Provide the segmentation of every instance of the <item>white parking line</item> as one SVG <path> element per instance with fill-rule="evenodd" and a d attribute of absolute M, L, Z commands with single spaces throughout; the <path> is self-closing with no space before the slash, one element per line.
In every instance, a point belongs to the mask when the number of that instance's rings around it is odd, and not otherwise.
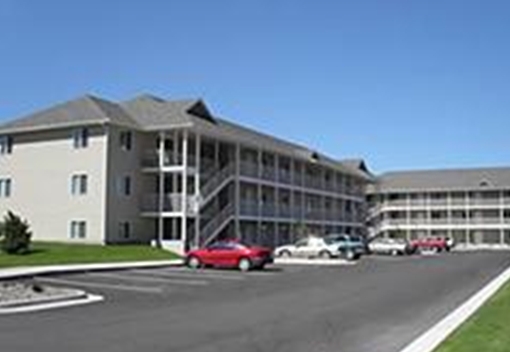
<path fill-rule="evenodd" d="M 90 282 L 91 281 L 86 282 L 74 280 L 61 279 L 45 277 L 37 277 L 36 281 L 40 281 L 50 283 L 66 285 L 71 286 L 90 287 L 95 288 L 102 288 L 118 290 L 139 292 L 150 293 L 162 293 L 164 288 L 158 287 L 145 287 L 129 285 L 111 284 L 106 283 Z"/>
<path fill-rule="evenodd" d="M 134 274 L 135 275 L 126 275 L 110 273 L 88 273 L 87 276 L 104 278 L 108 278 L 126 281 L 152 282 L 159 282 L 173 284 L 181 285 L 200 286 L 209 285 L 208 281 L 202 280 L 186 280 L 172 279 L 153 277 L 149 277 L 145 276 L 145 277 Z"/>
<path fill-rule="evenodd" d="M 290 265 L 348 265 L 353 265 L 357 263 L 354 261 L 349 261 L 342 259 L 324 259 L 316 258 L 312 259 L 304 258 L 275 258 L 275 264 Z"/>
<path fill-rule="evenodd" d="M 186 272 L 182 271 L 178 272 L 162 272 L 161 270 L 157 271 L 151 270 L 153 271 L 145 270 L 133 270 L 129 271 L 139 274 L 156 277 L 164 277 L 172 278 L 176 277 L 189 278 L 206 278 L 226 280 L 245 280 L 245 277 L 242 276 L 226 275 L 218 273 L 209 273 L 197 271 L 193 271 L 189 270 Z"/>
<path fill-rule="evenodd" d="M 20 307 L 4 308 L 0 308 L 0 314 L 14 314 L 21 313 L 34 312 L 44 310 L 60 308 L 76 306 L 99 302 L 104 300 L 103 296 L 89 294 L 84 298 L 73 300 L 69 300 L 47 303 L 36 304 L 27 306 Z"/>

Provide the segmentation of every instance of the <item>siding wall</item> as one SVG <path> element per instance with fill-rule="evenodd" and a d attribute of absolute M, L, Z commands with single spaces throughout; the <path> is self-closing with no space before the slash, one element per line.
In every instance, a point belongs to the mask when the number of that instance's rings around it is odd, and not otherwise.
<path fill-rule="evenodd" d="M 71 220 L 83 220 L 87 222 L 87 237 L 83 239 L 72 239 L 77 242 L 102 243 L 104 238 L 105 178 L 104 160 L 106 152 L 107 137 L 103 126 L 89 127 L 88 147 L 77 149 L 73 148 L 72 129 L 64 129 L 15 135 L 12 154 L 0 155 L 0 178 L 10 177 L 12 181 L 12 195 L 8 198 L 0 198 L 0 212 L 3 216 L 9 209 L 29 220 L 35 240 L 69 241 L 70 225 Z M 71 195 L 71 176 L 78 173 L 87 175 L 87 195 Z"/>

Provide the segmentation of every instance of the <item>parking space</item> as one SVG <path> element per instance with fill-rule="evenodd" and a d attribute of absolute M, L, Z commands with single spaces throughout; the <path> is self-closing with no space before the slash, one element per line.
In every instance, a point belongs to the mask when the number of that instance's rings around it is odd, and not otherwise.
<path fill-rule="evenodd" d="M 385 255 L 366 255 L 357 261 L 350 261 L 335 259 L 278 258 L 274 264 L 267 266 L 265 270 L 255 270 L 247 272 L 242 272 L 236 269 L 192 269 L 182 266 L 159 268 L 130 269 L 45 276 L 36 276 L 34 281 L 44 284 L 82 289 L 88 292 L 100 294 L 107 297 L 112 296 L 118 297 L 122 293 L 157 295 L 168 297 L 182 293 L 195 293 L 198 289 L 202 292 L 228 290 L 237 290 L 241 288 L 254 287 L 265 282 L 271 281 L 291 283 L 298 278 L 316 274 L 318 270 L 324 271 L 326 266 L 331 270 L 339 270 L 340 268 L 358 265 L 369 267 L 381 262 L 394 263 L 430 259 L 434 256 L 450 254 L 418 255 L 401 255 L 397 256 Z"/>
<path fill-rule="evenodd" d="M 257 278 L 269 277 L 283 273 L 282 269 L 277 266 L 273 266 L 263 271 L 240 272 L 236 270 L 206 269 L 193 270 L 186 267 L 177 267 L 146 269 L 119 270 L 113 271 L 80 273 L 48 276 L 38 276 L 33 279 L 38 283 L 60 286 L 79 288 L 92 292 L 107 294 L 111 291 L 118 291 L 153 294 L 166 294 L 179 290 L 216 285 L 222 286 L 234 283 L 239 283 Z M 289 273 L 304 270 L 296 267 L 285 271 Z"/>
<path fill-rule="evenodd" d="M 98 350 L 105 352 L 156 351 L 213 352 L 262 351 L 337 351 L 356 352 L 367 351 L 390 352 L 399 350 L 465 300 L 510 264 L 509 254 L 502 252 L 478 252 L 474 253 L 442 253 L 433 257 L 421 256 L 366 256 L 354 265 L 323 266 L 319 265 L 272 265 L 266 270 L 243 273 L 236 270 L 199 269 L 193 270 L 183 267 L 128 270 L 36 277 L 35 281 L 83 289 L 105 296 L 105 301 L 93 305 L 43 312 L 22 316 L 0 317 L 0 336 L 2 347 L 9 351 L 54 351 L 57 345 L 76 352 Z"/>

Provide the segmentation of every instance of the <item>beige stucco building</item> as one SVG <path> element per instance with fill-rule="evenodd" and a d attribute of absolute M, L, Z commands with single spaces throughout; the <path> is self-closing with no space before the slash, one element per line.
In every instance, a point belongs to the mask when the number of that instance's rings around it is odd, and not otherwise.
<path fill-rule="evenodd" d="M 236 237 L 245 241 L 274 246 L 293 240 L 299 227 L 317 234 L 336 232 L 364 234 L 365 205 L 364 190 L 372 178 L 361 160 L 337 161 L 308 148 L 275 138 L 215 117 L 201 100 L 170 101 L 146 95 L 123 102 L 113 102 L 91 96 L 79 98 L 4 124 L 0 126 L 0 214 L 11 210 L 29 220 L 35 239 L 62 241 L 100 243 L 145 242 L 158 241 L 178 251 L 224 237 Z"/>

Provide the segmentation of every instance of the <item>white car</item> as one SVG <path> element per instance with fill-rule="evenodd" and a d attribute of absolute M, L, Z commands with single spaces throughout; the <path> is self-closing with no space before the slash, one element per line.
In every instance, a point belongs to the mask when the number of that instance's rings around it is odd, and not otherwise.
<path fill-rule="evenodd" d="M 338 244 L 328 243 L 323 238 L 317 237 L 308 237 L 297 241 L 293 244 L 286 245 L 277 247 L 274 251 L 275 255 L 281 257 L 315 257 L 328 258 L 339 257 L 341 253 L 340 253 Z"/>
<path fill-rule="evenodd" d="M 396 255 L 405 254 L 410 254 L 414 251 L 412 246 L 406 241 L 402 239 L 382 238 L 377 238 L 373 240 L 368 244 L 369 251 L 373 253 L 386 254 Z"/>

